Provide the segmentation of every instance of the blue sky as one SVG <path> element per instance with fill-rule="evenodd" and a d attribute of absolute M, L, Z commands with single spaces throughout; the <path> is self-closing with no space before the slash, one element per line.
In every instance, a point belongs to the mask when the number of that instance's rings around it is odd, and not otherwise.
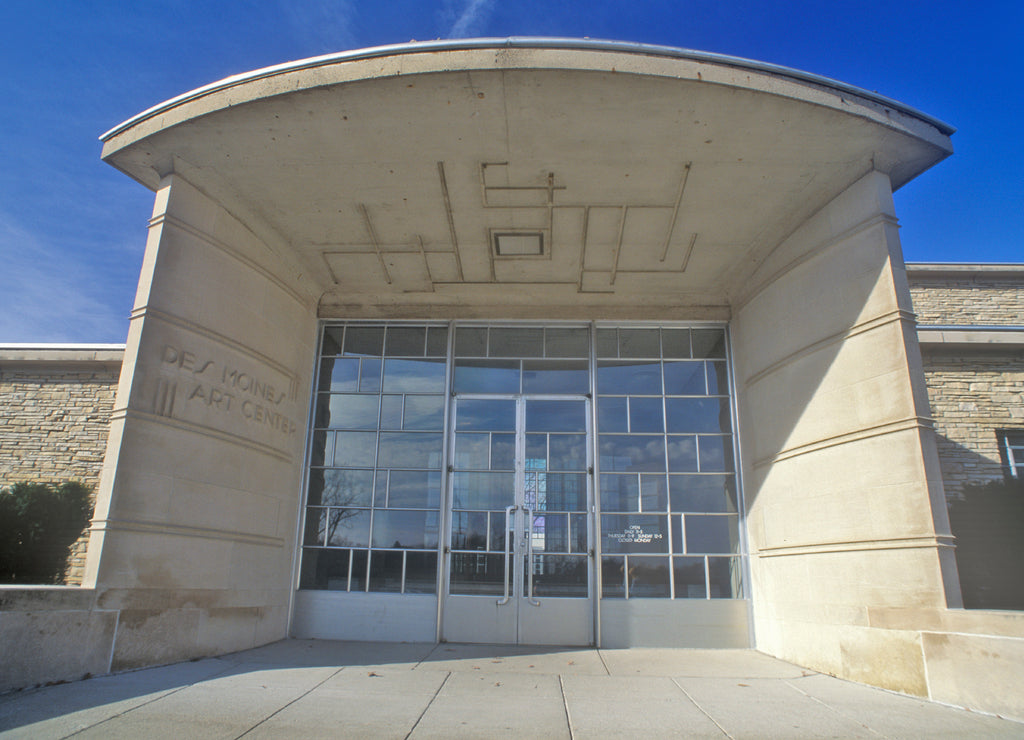
<path fill-rule="evenodd" d="M 381 1 L 329 0 L 220 0 L 213 2 L 63 0 L 3 0 L 0 9 L 0 342 L 123 342 L 144 246 L 153 194 L 100 161 L 98 135 L 147 107 L 209 82 L 263 66 L 346 49 L 440 38 L 523 35 L 585 37 L 670 45 L 745 57 L 802 69 L 885 94 L 956 126 L 955 154 L 895 194 L 907 261 L 1024 262 L 1024 147 L 1020 125 L 1024 117 L 1024 3 L 1012 0 L 992 2 L 899 2 L 674 0 L 645 2 L 498 0 Z"/>

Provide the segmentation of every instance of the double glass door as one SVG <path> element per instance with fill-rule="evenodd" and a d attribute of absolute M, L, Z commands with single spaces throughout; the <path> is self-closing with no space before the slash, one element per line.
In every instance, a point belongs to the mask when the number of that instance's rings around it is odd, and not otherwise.
<path fill-rule="evenodd" d="M 585 645 L 593 643 L 593 603 L 592 510 L 589 400 L 583 396 L 528 396 L 458 395 L 454 400 L 448 499 L 450 509 L 442 632 L 444 640 L 469 642 Z"/>

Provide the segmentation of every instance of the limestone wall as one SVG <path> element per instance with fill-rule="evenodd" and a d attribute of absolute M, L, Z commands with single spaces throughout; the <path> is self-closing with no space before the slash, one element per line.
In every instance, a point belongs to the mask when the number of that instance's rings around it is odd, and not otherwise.
<path fill-rule="evenodd" d="M 1020 276 L 974 274 L 964 271 L 951 272 L 945 275 L 931 274 L 921 274 L 908 268 L 912 300 L 919 323 L 925 325 L 1019 325 L 1024 323 L 1024 283 Z"/>
<path fill-rule="evenodd" d="M 918 265 L 907 268 L 911 292 L 923 339 L 923 361 L 931 410 L 934 420 L 946 497 L 961 499 L 965 484 L 1001 480 L 1004 476 L 998 445 L 997 430 L 1024 428 L 1024 266 Z M 991 333 L 987 342 L 972 343 L 969 334 L 942 333 L 928 342 L 929 326 L 1006 327 L 1003 331 Z"/>
<path fill-rule="evenodd" d="M 0 349 L 0 487 L 24 481 L 55 483 L 77 480 L 96 488 L 103 460 L 123 352 L 118 348 L 78 348 L 74 349 L 9 347 Z M 88 538 L 86 533 L 73 548 L 65 581 L 69 584 L 81 584 Z"/>
<path fill-rule="evenodd" d="M 959 352 L 955 351 L 930 352 L 923 356 L 931 409 L 935 422 L 941 469 L 947 498 L 961 497 L 965 483 L 979 483 L 1004 478 L 996 432 L 1001 429 L 1024 428 L 1024 365 L 1020 351 L 1000 353 Z"/>

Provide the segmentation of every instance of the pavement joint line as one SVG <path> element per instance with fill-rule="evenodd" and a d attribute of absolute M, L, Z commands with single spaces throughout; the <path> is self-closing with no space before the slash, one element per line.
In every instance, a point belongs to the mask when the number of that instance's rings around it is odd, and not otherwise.
<path fill-rule="evenodd" d="M 280 707 L 247 729 L 234 739 L 239 740 L 270 719 L 301 699 L 307 696 L 335 676 L 345 670 L 345 666 L 342 666 L 331 674 L 306 691 Z"/>
<path fill-rule="evenodd" d="M 598 648 L 596 651 L 599 658 L 603 666 L 606 671 L 606 673 L 610 678 L 611 672 L 608 667 L 605 661 L 602 651 Z"/>
<path fill-rule="evenodd" d="M 430 650 L 427 654 L 420 658 L 413 668 L 410 670 L 416 670 L 428 659 L 438 650 L 443 643 L 437 643 Z"/>
<path fill-rule="evenodd" d="M 564 688 L 563 677 L 560 673 L 558 676 L 560 690 L 563 702 L 570 740 L 575 740 L 575 736 L 567 697 Z"/>
<path fill-rule="evenodd" d="M 865 728 L 871 733 L 880 737 L 886 737 L 886 736 L 860 721 L 826 702 L 821 700 L 805 691 L 792 683 L 792 679 L 783 679 L 783 683 L 799 693 L 820 704 L 841 717 Z M 805 675 L 800 678 L 805 678 Z"/>
<path fill-rule="evenodd" d="M 163 693 L 149 700 L 128 708 L 113 715 L 104 718 L 85 727 L 80 728 L 69 734 L 62 737 L 61 740 L 65 740 L 97 727 L 103 724 L 127 715 L 131 712 L 189 688 L 195 685 L 220 676 L 238 665 L 224 660 L 226 664 L 222 670 L 200 679 Z M 108 674 L 104 677 L 124 675 L 135 671 L 125 671 L 121 673 Z M 137 670 L 142 671 L 151 669 L 143 668 Z M 221 660 L 219 657 L 213 660 Z"/>
<path fill-rule="evenodd" d="M 711 721 L 712 721 L 725 736 L 731 740 L 735 740 L 735 738 L 707 711 L 681 686 L 675 678 L 668 679 L 684 694 L 691 703 Z"/>
<path fill-rule="evenodd" d="M 445 678 L 438 687 L 428 703 L 424 708 L 409 731 L 404 737 L 404 740 L 408 740 L 420 722 L 434 702 L 450 678 L 454 674 L 450 671 L 448 671 Z"/>

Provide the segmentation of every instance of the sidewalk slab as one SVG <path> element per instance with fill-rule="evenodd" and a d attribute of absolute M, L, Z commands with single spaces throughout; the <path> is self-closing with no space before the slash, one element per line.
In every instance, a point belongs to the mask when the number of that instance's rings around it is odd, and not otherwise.
<path fill-rule="evenodd" d="M 141 738 L 145 740 L 211 738 L 339 737 L 344 738 L 589 738 L 815 738 L 1024 737 L 1024 724 L 945 706 L 817 674 L 751 650 L 539 648 L 484 645 L 371 643 L 288 640 L 256 649 L 214 658 L 0 695 L 0 738 Z"/>

